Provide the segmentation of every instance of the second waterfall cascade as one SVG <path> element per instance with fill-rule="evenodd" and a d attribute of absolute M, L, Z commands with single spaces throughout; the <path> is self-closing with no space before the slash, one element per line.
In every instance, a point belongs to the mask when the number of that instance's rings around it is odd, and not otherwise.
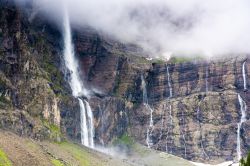
<path fill-rule="evenodd" d="M 245 102 L 240 95 L 241 94 L 238 94 L 238 98 L 240 106 L 241 113 L 241 117 L 240 122 L 236 125 L 238 125 L 237 134 L 237 152 L 238 160 L 240 160 L 242 156 L 241 147 L 241 137 L 240 139 L 241 133 L 241 128 L 242 124 L 246 121 L 246 111 L 247 107 Z"/>
<path fill-rule="evenodd" d="M 153 126 L 154 128 L 153 123 L 153 110 L 148 103 L 148 99 L 147 92 L 146 83 L 144 78 L 142 74 L 141 76 L 141 84 L 143 92 L 143 103 L 146 108 L 146 109 L 150 111 L 150 118 L 149 127 L 147 129 L 147 135 L 146 142 L 149 149 L 153 144 L 152 138 Z"/>
<path fill-rule="evenodd" d="M 172 110 L 172 106 L 170 102 L 170 100 L 173 96 L 173 93 L 171 81 L 169 69 L 169 66 L 167 66 L 167 82 L 169 90 L 169 94 L 167 98 L 168 102 L 169 102 L 168 113 L 168 118 L 169 116 L 168 123 L 167 131 L 166 144 L 166 152 L 169 153 L 173 153 L 171 148 L 173 143 L 172 132 L 171 132 L 173 128 L 173 121 Z M 172 145 L 169 148 L 168 144 Z"/>
<path fill-rule="evenodd" d="M 65 12 L 64 19 L 64 26 L 63 24 L 64 29 L 63 33 L 64 39 L 64 57 L 65 65 L 67 69 L 70 73 L 69 83 L 72 90 L 72 93 L 74 97 L 78 99 L 80 108 L 81 138 L 81 143 L 86 146 L 92 148 L 94 148 L 94 134 L 93 117 L 91 108 L 87 100 L 80 98 L 83 96 L 87 96 L 88 94 L 87 90 L 84 87 L 82 82 L 80 78 L 79 67 L 75 56 L 74 49 L 72 42 L 72 38 L 70 25 L 70 21 L 68 13 L 66 9 L 65 8 L 64 14 Z"/>
<path fill-rule="evenodd" d="M 240 121 L 237 125 L 238 129 L 237 127 L 237 154 L 238 160 L 239 162 L 242 157 L 241 146 L 241 127 L 243 123 L 247 120 L 246 117 L 247 106 L 245 101 L 242 98 L 240 94 L 238 94 L 238 99 L 240 106 L 241 116 Z M 244 88 L 244 90 L 247 90 L 247 85 L 246 76 L 245 65 L 246 61 L 245 61 L 242 66 L 242 73 Z"/>

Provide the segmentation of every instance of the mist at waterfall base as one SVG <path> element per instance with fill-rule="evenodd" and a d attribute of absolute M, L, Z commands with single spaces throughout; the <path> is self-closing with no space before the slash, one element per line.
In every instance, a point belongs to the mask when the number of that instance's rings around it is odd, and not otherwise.
<path fill-rule="evenodd" d="M 68 2 L 67 6 L 71 20 L 72 26 L 83 27 L 88 26 L 93 28 L 100 33 L 113 37 L 123 43 L 135 43 L 142 47 L 152 55 L 157 56 L 169 56 L 170 53 L 177 54 L 204 54 L 208 56 L 216 54 L 237 53 L 250 53 L 250 48 L 248 45 L 250 41 L 249 30 L 250 32 L 250 0 L 244 0 L 189 0 L 139 0 L 135 1 L 131 0 L 108 0 L 104 1 L 94 0 L 89 1 L 85 0 L 64 0 Z M 35 13 L 42 12 L 55 21 L 60 20 L 63 16 L 61 8 L 62 0 L 15 0 L 20 3 L 32 3 Z"/>

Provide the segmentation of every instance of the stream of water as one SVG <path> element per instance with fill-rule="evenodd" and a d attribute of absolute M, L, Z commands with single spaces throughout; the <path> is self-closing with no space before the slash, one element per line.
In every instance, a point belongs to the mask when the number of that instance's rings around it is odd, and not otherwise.
<path fill-rule="evenodd" d="M 247 107 L 245 102 L 240 95 L 239 93 L 238 95 L 238 99 L 240 106 L 241 113 L 241 117 L 240 122 L 236 125 L 238 125 L 237 134 L 237 154 L 238 160 L 240 160 L 242 156 L 241 147 L 241 137 L 240 139 L 241 133 L 241 128 L 242 124 L 246 121 L 246 113 Z"/>
<path fill-rule="evenodd" d="M 141 82 L 143 93 L 143 103 L 146 108 L 146 109 L 150 111 L 150 120 L 149 127 L 147 129 L 147 135 L 146 142 L 149 149 L 153 144 L 152 139 L 153 123 L 153 110 L 148 103 L 147 89 L 145 80 L 142 74 L 141 77 Z"/>
<path fill-rule="evenodd" d="M 241 128 L 242 124 L 246 121 L 246 113 L 247 107 L 246 103 L 242 98 L 239 93 L 238 95 L 238 100 L 240 105 L 241 117 L 240 121 L 237 125 L 238 129 L 237 127 L 237 154 L 238 160 L 240 160 L 242 156 L 241 147 Z M 244 90 L 247 90 L 247 86 L 246 75 L 245 65 L 246 61 L 242 64 L 242 72 L 243 80 Z"/>
<path fill-rule="evenodd" d="M 242 66 L 242 72 L 244 85 L 244 90 L 247 90 L 247 86 L 246 75 L 245 65 L 246 61 L 245 61 Z"/>
<path fill-rule="evenodd" d="M 167 66 L 167 78 L 168 84 L 169 94 L 168 98 L 169 104 L 168 111 L 169 109 L 168 114 L 168 118 L 169 116 L 168 123 L 168 127 L 166 141 L 167 139 L 166 148 L 166 152 L 171 153 L 172 153 L 172 148 L 168 147 L 168 143 L 172 142 L 171 143 L 172 145 L 173 141 L 172 143 L 173 139 L 172 139 L 171 135 L 169 135 L 172 130 L 173 124 L 172 108 L 172 106 L 169 99 L 172 98 L 173 94 L 172 86 L 171 81 L 169 69 L 169 66 Z M 170 139 L 170 142 L 168 142 L 168 139 Z"/>
<path fill-rule="evenodd" d="M 84 87 L 82 82 L 80 78 L 79 68 L 74 52 L 74 48 L 72 43 L 72 39 L 69 16 L 67 11 L 65 8 L 64 23 L 63 25 L 64 29 L 63 33 L 64 37 L 64 57 L 65 65 L 69 72 L 69 83 L 72 90 L 72 93 L 74 97 L 78 99 L 80 108 L 80 115 L 81 139 L 81 143 L 86 146 L 89 147 L 94 148 L 94 134 L 93 117 L 91 108 L 87 100 L 81 98 L 82 96 L 86 96 L 88 95 L 87 91 Z"/>

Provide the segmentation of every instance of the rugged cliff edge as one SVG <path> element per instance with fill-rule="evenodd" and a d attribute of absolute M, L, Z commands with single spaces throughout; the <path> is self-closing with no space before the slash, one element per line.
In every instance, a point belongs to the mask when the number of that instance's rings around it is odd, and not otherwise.
<path fill-rule="evenodd" d="M 27 13 L 16 8 L 10 1 L 1 2 L 0 19 L 0 67 L 0 104 L 1 114 L 0 119 L 2 128 L 8 129 L 22 135 L 30 136 L 37 139 L 47 139 L 60 140 L 62 137 L 60 129 L 64 130 L 62 127 L 64 123 L 61 118 L 68 114 L 74 113 L 75 119 L 77 119 L 78 106 L 71 94 L 70 89 L 64 78 L 63 69 L 61 58 L 62 47 L 59 42 L 54 42 L 54 40 L 61 41 L 60 32 L 54 28 L 50 29 L 49 24 L 40 24 L 41 19 L 31 22 Z"/>
<path fill-rule="evenodd" d="M 135 46 L 123 44 L 99 35 L 93 31 L 86 28 L 74 30 L 74 41 L 76 53 L 81 67 L 82 75 L 85 85 L 93 93 L 89 101 L 93 111 L 95 128 L 95 143 L 103 145 L 107 145 L 115 139 L 124 135 L 130 135 L 136 141 L 148 147 L 149 139 L 151 148 L 174 154 L 190 160 L 210 162 L 236 159 L 237 153 L 237 130 L 241 117 L 241 111 L 238 95 L 239 94 L 248 106 L 250 97 L 248 90 L 244 89 L 243 72 L 243 65 L 245 61 L 246 85 L 248 89 L 250 74 L 250 66 L 246 55 L 221 60 L 181 62 L 173 61 L 166 62 L 153 60 L 149 61 L 144 58 L 141 50 Z M 58 27 L 45 20 L 40 16 L 33 17 L 30 13 L 19 9 L 6 1 L 0 5 L 0 120 L 0 127 L 18 134 L 32 137 L 39 140 L 50 139 L 59 141 L 65 137 L 76 141 L 80 140 L 80 115 L 78 103 L 72 96 L 67 80 L 68 73 L 65 69 L 61 56 L 63 48 L 62 41 L 62 36 Z M 250 121 L 248 120 L 242 124 L 240 132 L 241 148 L 244 155 L 250 147 Z M 148 100 L 148 104 L 153 110 L 152 116 L 153 126 L 150 126 L 150 110 L 143 101 L 143 94 L 142 77 L 145 81 Z M 247 119 L 249 119 L 249 111 L 247 110 Z"/>
<path fill-rule="evenodd" d="M 127 56 L 126 53 L 107 52 L 96 52 L 93 54 L 87 52 L 93 45 L 96 42 L 92 41 L 86 49 L 86 41 L 79 39 L 76 42 L 78 46 L 77 50 L 80 56 L 83 65 L 87 83 L 101 90 L 104 93 L 102 98 L 92 98 L 90 102 L 94 111 L 96 122 L 96 141 L 108 143 L 115 136 L 119 136 L 125 132 L 132 136 L 141 143 L 147 146 L 147 135 L 150 123 L 150 111 L 143 103 L 143 91 L 141 78 L 142 74 L 146 81 L 149 104 L 154 110 L 152 115 L 153 121 L 153 129 L 151 129 L 152 148 L 168 152 L 187 159 L 198 161 L 215 161 L 232 160 L 237 158 L 237 131 L 241 116 L 241 110 L 238 95 L 239 93 L 248 106 L 249 95 L 248 90 L 244 90 L 242 67 L 245 61 L 245 67 L 246 77 L 249 78 L 248 74 L 250 69 L 248 64 L 247 55 L 234 58 L 228 58 L 224 60 L 204 61 L 177 63 L 171 63 L 143 61 L 140 57 L 135 63 L 136 56 Z M 246 154 L 249 148 L 249 121 L 246 121 L 241 128 L 241 147 L 243 154 Z M 106 46 L 100 44 L 99 49 Z M 247 113 L 247 120 L 249 116 Z"/>

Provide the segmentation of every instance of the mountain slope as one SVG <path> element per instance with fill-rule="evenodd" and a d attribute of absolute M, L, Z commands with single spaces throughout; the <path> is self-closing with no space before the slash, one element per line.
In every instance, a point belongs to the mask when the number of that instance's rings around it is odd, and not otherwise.
<path fill-rule="evenodd" d="M 110 156 L 87 148 L 79 145 L 68 142 L 56 143 L 44 141 L 37 141 L 30 139 L 21 137 L 9 132 L 4 131 L 0 130 L 0 145 L 1 149 L 6 155 L 9 159 L 12 164 L 16 166 L 27 165 L 34 165 L 49 166 L 47 165 L 56 166 L 66 165 L 85 166 L 118 166 L 116 165 L 125 166 L 137 166 L 148 165 L 163 166 L 167 165 L 170 166 L 179 165 L 188 166 L 192 166 L 192 164 L 182 159 L 176 157 L 142 148 L 141 146 L 137 145 L 137 152 L 132 152 L 138 154 L 134 156 L 121 157 L 117 156 Z M 137 153 L 139 148 L 141 153 Z"/>

